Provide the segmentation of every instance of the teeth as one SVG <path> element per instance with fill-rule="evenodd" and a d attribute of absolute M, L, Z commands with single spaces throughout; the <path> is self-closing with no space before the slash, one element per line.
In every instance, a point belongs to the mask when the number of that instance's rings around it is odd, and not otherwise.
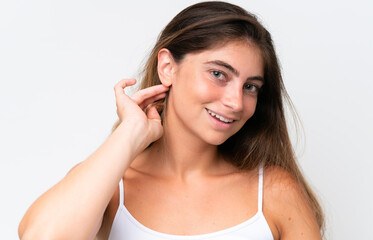
<path fill-rule="evenodd" d="M 230 119 L 227 119 L 210 111 L 211 110 L 207 110 L 210 115 L 218 119 L 223 122 L 228 123 L 230 123 L 234 121 Z"/>

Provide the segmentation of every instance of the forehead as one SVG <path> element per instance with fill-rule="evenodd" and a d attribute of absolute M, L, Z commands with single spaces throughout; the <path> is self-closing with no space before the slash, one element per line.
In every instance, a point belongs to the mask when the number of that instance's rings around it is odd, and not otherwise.
<path fill-rule="evenodd" d="M 248 41 L 232 41 L 216 46 L 210 49 L 205 50 L 186 54 L 186 55 L 181 63 L 196 65 L 206 63 L 206 62 L 221 61 L 225 62 L 232 66 L 240 72 L 248 74 L 252 74 L 263 75 L 263 60 L 261 51 L 259 47 L 253 43 Z"/>

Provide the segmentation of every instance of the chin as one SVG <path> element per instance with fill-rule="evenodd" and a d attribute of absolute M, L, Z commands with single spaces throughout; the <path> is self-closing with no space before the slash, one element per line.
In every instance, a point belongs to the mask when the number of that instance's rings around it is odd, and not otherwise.
<path fill-rule="evenodd" d="M 230 138 L 232 136 L 212 136 L 204 140 L 208 143 L 212 145 L 216 145 L 217 146 L 222 144 Z"/>

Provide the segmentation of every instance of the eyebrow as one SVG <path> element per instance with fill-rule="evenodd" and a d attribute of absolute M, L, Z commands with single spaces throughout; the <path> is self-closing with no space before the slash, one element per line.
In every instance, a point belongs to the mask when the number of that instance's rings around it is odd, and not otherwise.
<path fill-rule="evenodd" d="M 213 64 L 224 67 L 225 68 L 231 72 L 236 76 L 239 76 L 240 72 L 229 64 L 223 61 L 219 60 L 214 60 L 212 61 L 208 61 L 204 63 L 209 64 Z M 260 76 L 251 76 L 253 77 L 248 77 L 247 80 L 256 80 L 264 82 L 264 78 Z"/>

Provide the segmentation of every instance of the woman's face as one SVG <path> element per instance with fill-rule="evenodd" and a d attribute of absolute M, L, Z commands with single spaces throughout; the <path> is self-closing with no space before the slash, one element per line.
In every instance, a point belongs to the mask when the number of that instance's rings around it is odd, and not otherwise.
<path fill-rule="evenodd" d="M 248 42 L 240 41 L 234 41 L 213 49 L 195 53 L 187 54 L 183 60 L 176 65 L 169 97 L 167 113 L 168 123 L 174 124 L 177 130 L 182 134 L 187 134 L 197 138 L 209 144 L 218 145 L 225 141 L 239 130 L 254 113 L 256 108 L 258 91 L 263 86 L 263 63 L 260 51 L 255 45 Z"/>

